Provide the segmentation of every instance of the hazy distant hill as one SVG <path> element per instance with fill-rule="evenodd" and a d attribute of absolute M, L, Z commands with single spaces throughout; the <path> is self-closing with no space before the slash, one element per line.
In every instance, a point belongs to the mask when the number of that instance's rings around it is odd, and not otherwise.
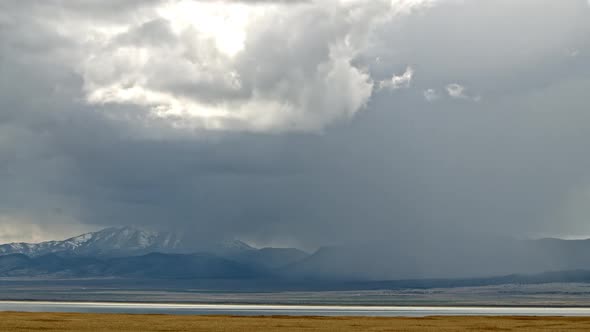
<path fill-rule="evenodd" d="M 206 253 L 184 255 L 186 254 L 172 254 L 152 253 L 147 255 L 130 257 L 116 258 L 107 261 L 107 266 L 103 274 L 107 275 L 133 277 L 164 278 L 184 279 L 189 278 L 204 278 L 237 279 L 246 278 L 263 277 L 267 275 L 267 271 L 244 264 Z"/>
<path fill-rule="evenodd" d="M 437 278 L 482 278 L 492 276 L 515 274 L 536 274 L 553 271 L 590 270 L 590 240 L 573 240 L 551 239 L 529 240 L 497 239 L 470 239 L 469 245 L 464 245 L 469 240 L 462 240 L 461 246 L 443 241 L 429 243 L 379 244 L 371 244 L 321 248 L 313 254 L 298 261 L 280 270 L 283 276 L 293 278 L 310 278 L 332 280 L 391 280 Z"/>
<path fill-rule="evenodd" d="M 148 279 L 153 278 L 188 279 L 214 278 L 225 279 L 234 279 L 264 277 L 269 273 L 265 270 L 239 263 L 210 254 L 171 254 L 154 253 L 140 256 L 104 258 L 68 256 L 61 256 L 54 254 L 32 257 L 20 254 L 15 254 L 0 256 L 0 277 L 68 277 L 72 278 L 89 277 L 128 277 Z"/>
<path fill-rule="evenodd" d="M 292 248 L 264 248 L 257 250 L 251 250 L 239 252 L 229 256 L 230 258 L 240 262 L 255 266 L 271 269 L 278 269 L 298 262 L 308 257 L 308 254 L 298 249 Z"/>

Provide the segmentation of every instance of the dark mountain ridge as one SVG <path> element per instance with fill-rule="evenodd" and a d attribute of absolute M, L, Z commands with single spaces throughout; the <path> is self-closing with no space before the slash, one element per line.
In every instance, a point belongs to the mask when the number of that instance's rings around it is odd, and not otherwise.
<path fill-rule="evenodd" d="M 452 284 L 456 281 L 487 282 L 494 280 L 553 280 L 584 279 L 590 267 L 590 240 L 542 239 L 538 240 L 486 239 L 474 239 L 453 245 L 440 242 L 402 243 L 353 245 L 321 248 L 311 255 L 294 248 L 267 248 L 257 249 L 237 240 L 213 244 L 205 250 L 187 249 L 189 241 L 173 234 L 152 232 L 132 227 L 121 227 L 85 234 L 62 241 L 52 241 L 36 244 L 9 244 L 0 246 L 0 277 L 94 278 L 113 277 L 148 279 L 259 279 L 290 282 L 304 281 L 317 284 L 334 282 L 379 284 L 384 280 L 392 280 L 399 284 L 407 280 L 414 284 L 428 284 L 434 279 L 439 284 Z"/>
<path fill-rule="evenodd" d="M 176 279 L 234 279 L 267 277 L 270 272 L 266 270 L 237 262 L 210 254 L 205 253 L 197 254 L 174 254 L 152 253 L 147 255 L 137 256 L 104 258 L 73 256 L 62 256 L 55 254 L 33 257 L 20 254 L 13 254 L 0 256 L 0 277 L 36 277 L 59 278 L 80 278 L 117 277 L 147 279 L 163 279 L 167 278 Z"/>
<path fill-rule="evenodd" d="M 61 278 L 100 277 L 165 278 L 195 279 L 208 278 L 232 279 L 241 278 L 259 278 L 272 276 L 274 270 L 293 263 L 308 256 L 305 252 L 292 248 L 270 248 L 256 249 L 238 240 L 225 241 L 204 245 L 195 244 L 187 238 L 173 233 L 150 231 L 135 227 L 118 227 L 85 234 L 60 241 L 49 241 L 35 244 L 23 243 L 13 243 L 0 245 L 0 277 L 57 277 Z"/>

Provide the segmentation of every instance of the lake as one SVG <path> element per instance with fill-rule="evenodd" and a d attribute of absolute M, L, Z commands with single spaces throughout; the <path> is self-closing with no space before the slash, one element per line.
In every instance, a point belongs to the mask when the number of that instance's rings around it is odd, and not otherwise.
<path fill-rule="evenodd" d="M 87 302 L 11 301 L 0 301 L 0 311 L 47 312 L 111 313 L 154 314 L 224 315 L 264 316 L 269 315 L 314 316 L 372 316 L 395 317 L 411 317 L 459 315 L 510 316 L 590 316 L 590 308 L 526 307 L 454 307 L 402 306 L 319 306 L 297 305 L 244 305 L 222 304 L 175 304 L 141 303 Z"/>

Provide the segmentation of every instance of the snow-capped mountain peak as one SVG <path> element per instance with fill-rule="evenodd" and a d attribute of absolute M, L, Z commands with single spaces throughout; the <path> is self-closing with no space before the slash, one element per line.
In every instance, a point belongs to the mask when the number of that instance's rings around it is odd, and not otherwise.
<path fill-rule="evenodd" d="M 248 250 L 254 249 L 239 240 L 226 241 L 205 248 L 194 244 L 188 238 L 184 238 L 176 233 L 154 231 L 132 226 L 113 227 L 80 235 L 61 241 L 50 241 L 39 243 L 12 243 L 0 245 L 0 255 L 20 253 L 30 256 L 39 256 L 52 253 L 59 253 L 79 255 L 110 255 L 114 256 L 142 254 L 152 252 L 175 253 L 201 251 L 225 251 Z"/>

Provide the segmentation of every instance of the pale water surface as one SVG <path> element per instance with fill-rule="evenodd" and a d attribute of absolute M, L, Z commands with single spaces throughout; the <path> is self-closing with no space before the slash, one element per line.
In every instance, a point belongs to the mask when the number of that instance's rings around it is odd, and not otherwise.
<path fill-rule="evenodd" d="M 145 313 L 162 314 L 226 315 L 287 315 L 300 316 L 307 315 L 330 316 L 378 316 L 401 317 L 416 317 L 438 315 L 506 315 L 541 316 L 590 316 L 590 308 L 521 307 L 448 307 L 406 306 L 317 306 L 295 305 L 243 305 L 221 304 L 175 304 L 141 303 L 75 302 L 8 301 L 0 301 L 0 311 L 45 312 L 113 313 L 124 313 L 141 314 Z"/>

